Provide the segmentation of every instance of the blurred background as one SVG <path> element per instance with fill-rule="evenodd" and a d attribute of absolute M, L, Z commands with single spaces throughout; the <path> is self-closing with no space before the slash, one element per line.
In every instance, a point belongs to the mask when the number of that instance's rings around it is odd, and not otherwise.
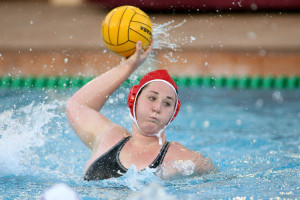
<path fill-rule="evenodd" d="M 300 76 L 300 0 L 294 0 L 141 0 L 134 1 L 100 0 L 0 0 L 0 76 L 62 76 L 66 75 L 75 76 L 96 75 L 104 72 L 120 62 L 121 57 L 109 52 L 105 47 L 101 37 L 101 23 L 105 16 L 112 8 L 123 5 L 132 5 L 138 7 L 147 13 L 154 24 L 171 23 L 172 28 L 168 31 L 168 42 L 179 45 L 178 50 L 161 49 L 156 56 L 157 62 L 157 68 L 167 68 L 172 75 L 181 76 L 202 76 L 206 75 L 219 76 Z"/>

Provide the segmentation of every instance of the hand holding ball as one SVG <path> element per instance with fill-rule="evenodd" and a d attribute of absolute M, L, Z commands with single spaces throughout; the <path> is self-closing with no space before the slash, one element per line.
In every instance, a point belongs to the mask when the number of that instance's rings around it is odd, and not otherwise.
<path fill-rule="evenodd" d="M 142 11 L 138 8 L 131 6 L 122 6 L 114 9 L 108 13 L 104 20 L 102 24 L 102 36 L 105 44 L 107 48 L 116 53 L 122 56 L 127 57 L 131 56 L 135 51 L 136 46 L 136 42 L 141 41 L 143 49 L 145 49 L 150 45 L 152 38 L 152 25 L 150 20 L 148 16 Z"/>

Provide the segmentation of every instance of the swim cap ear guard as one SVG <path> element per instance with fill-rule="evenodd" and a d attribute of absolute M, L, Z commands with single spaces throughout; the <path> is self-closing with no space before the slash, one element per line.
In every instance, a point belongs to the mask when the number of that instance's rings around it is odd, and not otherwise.
<path fill-rule="evenodd" d="M 138 85 L 134 85 L 130 90 L 129 92 L 128 99 L 127 103 L 129 108 L 130 108 L 130 112 L 133 117 L 133 107 L 135 100 L 138 90 L 139 90 Z"/>
<path fill-rule="evenodd" d="M 177 115 L 180 109 L 181 104 L 178 98 L 178 88 L 176 84 L 169 74 L 168 74 L 167 70 L 158 70 L 147 73 L 142 79 L 141 79 L 138 85 L 134 85 L 130 90 L 127 103 L 130 110 L 131 116 L 132 118 L 135 122 L 140 131 L 145 134 L 139 127 L 137 123 L 136 115 L 135 111 L 137 98 L 139 94 L 143 87 L 152 82 L 159 81 L 160 81 L 164 82 L 172 87 L 176 95 L 176 99 L 177 99 L 175 107 L 174 112 L 168 123 L 166 124 L 165 128 L 156 134 L 157 137 L 160 137 L 160 135 L 171 121 L 175 120 L 174 119 Z"/>

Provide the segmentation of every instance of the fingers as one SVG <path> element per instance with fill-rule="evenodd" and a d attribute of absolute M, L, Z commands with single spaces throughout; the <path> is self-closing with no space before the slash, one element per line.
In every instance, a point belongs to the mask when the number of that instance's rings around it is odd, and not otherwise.
<path fill-rule="evenodd" d="M 150 48 L 152 49 L 154 45 L 154 39 L 153 36 L 150 44 Z"/>
<path fill-rule="evenodd" d="M 137 41 L 136 46 L 138 48 L 142 48 L 142 42 L 141 41 Z"/>
<path fill-rule="evenodd" d="M 141 54 L 142 48 L 142 42 L 140 41 L 139 40 L 136 44 L 136 51 L 138 54 L 139 56 Z"/>
<path fill-rule="evenodd" d="M 143 51 L 145 52 L 142 54 L 143 59 L 146 59 L 152 50 L 154 44 L 154 40 L 152 37 L 152 40 L 150 44 L 146 50 L 147 51 Z"/>
<path fill-rule="evenodd" d="M 150 46 L 148 46 L 147 50 L 144 52 L 148 55 L 150 53 L 153 47 L 154 43 L 154 39 L 153 36 L 150 44 Z"/>
<path fill-rule="evenodd" d="M 135 61 L 140 64 L 143 63 L 146 58 L 147 58 L 151 51 L 153 47 L 154 41 L 152 38 L 151 44 L 148 46 L 147 50 L 146 50 L 142 53 L 143 48 L 142 47 L 142 42 L 140 41 L 136 42 L 136 50 L 134 54 L 127 58 L 127 59 L 131 58 L 132 62 L 133 60 L 137 60 Z"/>

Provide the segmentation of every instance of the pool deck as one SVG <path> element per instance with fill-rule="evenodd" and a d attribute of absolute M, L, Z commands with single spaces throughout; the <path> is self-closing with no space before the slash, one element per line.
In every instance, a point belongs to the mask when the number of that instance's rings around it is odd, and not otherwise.
<path fill-rule="evenodd" d="M 177 44 L 180 46 L 176 52 L 165 48 L 158 50 L 156 58 L 159 62 L 155 63 L 157 68 L 167 68 L 171 74 L 182 76 L 186 75 L 191 76 L 207 75 L 224 76 L 242 76 L 246 75 L 253 76 L 258 75 L 262 76 L 271 75 L 277 76 L 282 75 L 300 75 L 300 13 L 236 13 L 168 14 L 148 13 L 154 24 L 162 24 L 175 20 L 171 25 L 175 26 L 185 21 L 182 25 L 169 31 L 168 42 Z M 101 39 L 101 23 L 108 11 L 94 5 L 70 6 L 59 7 L 51 5 L 44 1 L 0 1 L 0 76 L 5 76 L 9 74 L 15 76 L 20 75 L 25 76 L 32 75 L 36 76 L 43 75 L 94 75 L 102 73 L 120 62 L 120 57 L 107 51 Z"/>

